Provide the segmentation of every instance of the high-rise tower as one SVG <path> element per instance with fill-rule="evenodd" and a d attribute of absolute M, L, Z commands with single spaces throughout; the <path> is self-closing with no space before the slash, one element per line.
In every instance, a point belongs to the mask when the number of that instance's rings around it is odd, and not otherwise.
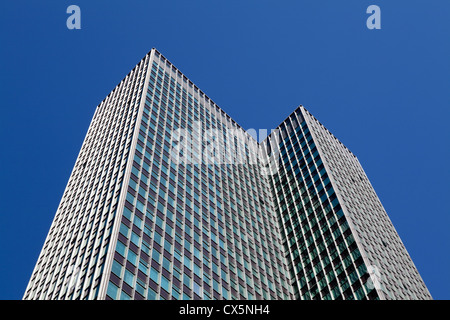
<path fill-rule="evenodd" d="M 276 173 L 269 176 L 269 184 L 272 190 L 275 210 L 280 227 L 293 290 L 295 298 L 311 299 L 427 299 L 431 297 L 360 164 L 356 157 L 301 105 L 278 128 L 278 143 L 280 158 Z M 271 140 L 273 136 L 269 136 L 265 143 Z"/>
<path fill-rule="evenodd" d="M 406 299 L 431 298 L 425 286 L 356 158 L 302 107 L 297 108 L 261 145 L 255 140 L 173 65 L 153 48 L 97 107 L 49 232 L 24 295 L 24 299 Z"/>

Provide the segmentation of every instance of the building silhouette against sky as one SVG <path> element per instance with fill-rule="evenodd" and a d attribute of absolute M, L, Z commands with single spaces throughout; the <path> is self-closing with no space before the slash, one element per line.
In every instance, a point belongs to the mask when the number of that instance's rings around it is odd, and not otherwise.
<path fill-rule="evenodd" d="M 262 141 L 258 142 L 249 130 L 244 130 L 172 64 L 153 48 L 97 107 L 64 193 L 24 295 L 24 299 L 432 299 L 429 293 L 356 157 L 301 105 Z"/>

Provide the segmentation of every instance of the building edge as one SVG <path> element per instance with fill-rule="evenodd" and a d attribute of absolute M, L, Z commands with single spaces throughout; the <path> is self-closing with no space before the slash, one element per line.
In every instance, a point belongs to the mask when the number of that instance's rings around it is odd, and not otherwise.
<path fill-rule="evenodd" d="M 107 289 L 110 277 L 111 269 L 118 237 L 120 227 L 121 219 L 125 205 L 126 196 L 127 192 L 127 188 L 122 185 L 121 192 L 115 218 L 110 240 L 108 251 L 103 269 L 103 275 L 99 287 L 98 300 L 106 300 Z M 139 134 L 139 124 L 142 119 L 142 115 L 146 99 L 146 95 L 148 88 L 148 84 L 150 73 L 150 69 L 156 49 L 152 48 L 150 52 L 142 59 L 147 59 L 146 66 L 146 73 L 143 87 L 142 94 L 133 134 L 132 142 L 130 146 L 129 158 L 122 183 L 129 181 L 133 164 L 131 156 L 135 154 L 136 147 Z"/>

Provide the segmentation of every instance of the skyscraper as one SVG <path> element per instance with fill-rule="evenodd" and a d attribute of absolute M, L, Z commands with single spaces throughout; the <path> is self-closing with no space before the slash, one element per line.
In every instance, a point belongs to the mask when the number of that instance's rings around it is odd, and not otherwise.
<path fill-rule="evenodd" d="M 299 107 L 260 144 L 156 50 L 152 49 L 97 107 L 49 232 L 24 295 L 25 299 L 420 299 L 431 297 L 357 159 L 303 107 Z"/>
<path fill-rule="evenodd" d="M 281 138 L 279 139 L 280 164 L 276 173 L 270 176 L 270 185 L 273 195 L 275 212 L 280 226 L 285 256 L 287 261 L 294 298 L 312 299 L 432 299 L 427 289 L 355 155 L 350 151 L 304 108 L 300 106 L 279 126 Z"/>

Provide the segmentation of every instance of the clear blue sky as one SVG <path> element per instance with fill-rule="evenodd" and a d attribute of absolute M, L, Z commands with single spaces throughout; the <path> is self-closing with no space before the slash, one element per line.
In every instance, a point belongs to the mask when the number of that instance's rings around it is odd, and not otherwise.
<path fill-rule="evenodd" d="M 301 103 L 357 155 L 433 297 L 439 299 L 450 299 L 450 235 L 449 183 L 450 55 L 450 0 L 387 1 L 383 0 L 301 1 L 228 0 L 186 1 L 62 1 L 16 1 L 3 1 L 0 11 L 0 77 L 1 81 L 0 150 L 0 299 L 21 299 L 58 205 L 96 106 L 153 46 L 160 51 L 244 128 L 274 128 Z M 369 30 L 366 26 L 366 7 L 376 3 L 381 9 L 381 30 Z M 81 30 L 68 30 L 66 9 L 71 3 L 81 7 Z"/>

